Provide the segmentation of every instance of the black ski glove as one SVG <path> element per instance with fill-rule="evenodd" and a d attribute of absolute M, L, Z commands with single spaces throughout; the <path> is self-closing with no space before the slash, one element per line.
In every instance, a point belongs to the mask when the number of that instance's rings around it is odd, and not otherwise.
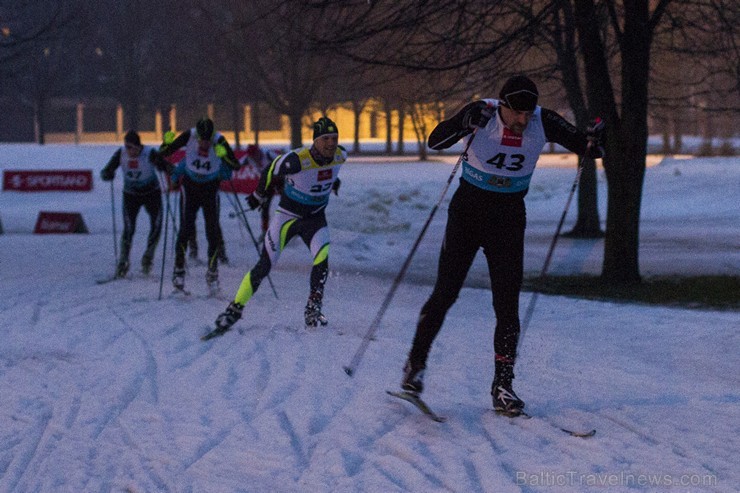
<path fill-rule="evenodd" d="M 477 101 L 475 105 L 468 109 L 463 117 L 463 128 L 475 129 L 477 127 L 484 128 L 487 124 L 494 114 L 494 109 L 482 101 Z"/>
<path fill-rule="evenodd" d="M 100 173 L 100 176 L 103 181 L 112 181 L 114 177 L 114 172 L 111 171 L 107 169 L 102 169 Z"/>
<path fill-rule="evenodd" d="M 587 150 L 590 158 L 600 158 L 604 156 L 604 150 L 602 144 L 602 140 L 605 123 L 602 119 L 597 117 L 589 126 L 586 131 L 586 135 L 588 142 Z"/>
<path fill-rule="evenodd" d="M 338 192 L 341 185 L 341 181 L 337 178 L 335 182 L 334 182 L 332 186 L 332 190 L 336 196 L 338 196 Z"/>
<path fill-rule="evenodd" d="M 248 205 L 251 210 L 260 209 L 264 203 L 265 199 L 256 192 L 251 193 L 246 199 Z"/>

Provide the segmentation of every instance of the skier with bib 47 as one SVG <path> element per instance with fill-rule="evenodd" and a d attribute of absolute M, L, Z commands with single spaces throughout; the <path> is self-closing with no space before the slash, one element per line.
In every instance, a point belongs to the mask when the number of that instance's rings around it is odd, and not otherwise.
<path fill-rule="evenodd" d="M 247 199 L 249 206 L 252 210 L 261 207 L 272 194 L 275 187 L 283 186 L 278 206 L 266 232 L 260 258 L 257 263 L 244 277 L 233 301 L 216 319 L 215 335 L 220 335 L 228 330 L 241 318 L 244 305 L 249 301 L 271 269 L 290 240 L 298 235 L 310 250 L 313 261 L 310 277 L 310 292 L 304 313 L 305 323 L 309 328 L 327 324 L 327 318 L 321 313 L 325 281 L 328 275 L 329 232 L 325 214 L 331 191 L 337 194 L 340 184 L 338 173 L 347 156 L 345 149 L 338 145 L 338 130 L 336 124 L 327 117 L 322 117 L 313 124 L 313 145 L 293 150 L 276 158 L 262 174 L 257 188 Z"/>
<path fill-rule="evenodd" d="M 116 169 L 120 166 L 124 179 L 123 200 L 124 228 L 121 238 L 121 250 L 115 274 L 116 279 L 125 277 L 129 269 L 129 257 L 139 211 L 143 206 L 150 218 L 150 226 L 146 248 L 141 260 L 141 269 L 144 274 L 150 274 L 155 250 L 161 234 L 162 226 L 162 203 L 160 183 L 155 170 L 170 174 L 173 168 L 153 147 L 142 145 L 138 132 L 131 130 L 126 133 L 123 146 L 115 152 L 100 174 L 102 180 L 109 181 L 114 179 Z"/>
<path fill-rule="evenodd" d="M 500 91 L 499 99 L 485 99 L 469 103 L 450 119 L 440 122 L 429 136 L 428 146 L 436 150 L 449 148 L 461 139 L 467 144 L 472 139 L 467 155 L 463 155 L 461 183 L 450 201 L 447 224 L 439 258 L 437 279 L 432 294 L 421 309 L 414 338 L 404 369 L 401 389 L 416 395 L 423 391 L 423 378 L 429 351 L 442 325 L 447 312 L 457 298 L 477 251 L 482 248 L 488 265 L 496 324 L 494 334 L 495 374 L 491 389 L 494 411 L 513 416 L 523 412 L 524 402 L 517 396 L 512 387 L 520 328 L 519 311 L 519 298 L 523 275 L 523 256 L 526 219 L 524 198 L 541 151 L 547 142 L 554 142 L 577 154 L 598 158 L 602 156 L 599 131 L 581 132 L 554 111 L 538 106 L 538 90 L 530 78 L 520 75 L 509 78 Z"/>

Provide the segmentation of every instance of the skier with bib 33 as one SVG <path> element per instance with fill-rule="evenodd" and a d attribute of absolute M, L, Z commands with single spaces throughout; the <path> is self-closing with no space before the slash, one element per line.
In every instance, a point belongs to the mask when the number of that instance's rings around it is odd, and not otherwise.
<path fill-rule="evenodd" d="M 423 377 L 430 348 L 442 325 L 447 312 L 457 298 L 477 251 L 482 248 L 488 266 L 496 322 L 494 335 L 495 373 L 491 389 L 494 410 L 511 416 L 523 413 L 524 403 L 512 389 L 520 328 L 519 299 L 523 276 L 524 236 L 526 218 L 524 198 L 528 191 L 531 178 L 544 145 L 549 142 L 554 142 L 577 154 L 598 158 L 603 155 L 598 132 L 581 132 L 554 111 L 538 106 L 538 91 L 535 84 L 524 75 L 509 78 L 500 90 L 499 99 L 485 99 L 469 103 L 450 119 L 440 122 L 429 136 L 428 146 L 436 150 L 449 148 L 461 139 L 467 144 L 472 140 L 467 155 L 463 155 L 461 183 L 450 201 L 447 224 L 439 258 L 437 278 L 431 295 L 421 309 L 413 342 L 406 361 L 401 386 L 404 391 L 417 395 L 423 391 Z"/>
<path fill-rule="evenodd" d="M 276 158 L 262 174 L 257 188 L 247 199 L 249 206 L 252 210 L 262 207 L 275 188 L 282 185 L 280 201 L 266 232 L 260 258 L 257 263 L 244 277 L 233 301 L 216 319 L 214 335 L 219 335 L 230 329 L 241 317 L 244 306 L 251 298 L 278 259 L 288 242 L 295 236 L 299 236 L 310 250 L 313 261 L 310 277 L 310 291 L 304 314 L 305 323 L 309 328 L 327 324 L 327 319 L 321 312 L 325 282 L 328 276 L 329 232 L 325 214 L 331 191 L 337 194 L 340 184 L 338 173 L 347 156 L 345 149 L 338 145 L 338 130 L 336 124 L 327 117 L 322 117 L 313 124 L 313 144 L 293 150 Z"/>

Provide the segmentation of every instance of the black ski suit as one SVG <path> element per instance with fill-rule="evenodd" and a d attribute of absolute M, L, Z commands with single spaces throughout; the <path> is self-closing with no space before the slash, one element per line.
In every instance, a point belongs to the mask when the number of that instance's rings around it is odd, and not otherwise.
<path fill-rule="evenodd" d="M 231 178 L 231 170 L 236 170 L 240 166 L 234 155 L 233 151 L 224 137 L 216 131 L 210 139 L 210 144 L 207 150 L 199 149 L 199 138 L 195 128 L 182 132 L 173 142 L 160 146 L 160 152 L 165 158 L 181 147 L 185 148 L 185 156 L 173 173 L 173 179 L 182 177 L 181 206 L 181 223 L 176 242 L 175 259 L 175 271 L 184 269 L 186 248 L 189 240 L 195 235 L 195 221 L 198 210 L 203 209 L 206 236 L 208 244 L 208 269 L 217 272 L 219 247 L 223 243 L 219 220 L 220 216 L 219 188 L 221 180 Z M 216 146 L 221 146 L 226 154 L 222 157 L 218 157 L 215 152 Z"/>
<path fill-rule="evenodd" d="M 463 169 L 460 185 L 451 199 L 445 234 L 440 253 L 437 278 L 432 294 L 421 310 L 408 360 L 415 367 L 424 368 L 430 348 L 441 327 L 447 312 L 457 298 L 477 251 L 482 248 L 488 265 L 496 324 L 494 336 L 494 349 L 497 361 L 505 361 L 513 368 L 520 330 L 519 311 L 519 296 L 523 275 L 524 234 L 526 223 L 525 197 L 531 176 L 544 144 L 553 141 L 580 155 L 589 150 L 587 137 L 553 111 L 537 106 L 522 136 L 514 134 L 503 124 L 497 100 L 484 100 L 496 108 L 496 113 L 485 126 L 477 131 L 467 157 L 463 156 Z M 462 138 L 471 139 L 472 130 L 463 125 L 464 114 L 478 101 L 468 105 L 450 119 L 440 123 L 429 136 L 428 146 L 436 150 L 448 148 Z"/>
<path fill-rule="evenodd" d="M 161 234 L 162 221 L 161 192 L 159 179 L 156 175 L 155 169 L 169 174 L 172 170 L 172 165 L 168 162 L 153 148 L 144 145 L 138 157 L 130 157 L 124 147 L 117 150 L 106 165 L 101 171 L 101 177 L 105 182 L 114 179 L 116 169 L 121 167 L 124 179 L 123 202 L 123 211 L 124 227 L 121 238 L 121 249 L 119 263 L 128 265 L 129 257 L 138 214 L 143 205 L 149 216 L 150 226 L 146 248 L 142 258 L 142 266 L 148 270 L 152 263 L 153 256 Z"/>

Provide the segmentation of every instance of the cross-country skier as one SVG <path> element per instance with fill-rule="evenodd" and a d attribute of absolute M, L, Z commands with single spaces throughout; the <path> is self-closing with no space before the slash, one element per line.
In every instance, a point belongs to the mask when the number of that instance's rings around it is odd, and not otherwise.
<path fill-rule="evenodd" d="M 206 282 L 212 290 L 218 288 L 218 254 L 221 243 L 220 226 L 219 186 L 221 180 L 230 178 L 232 171 L 240 166 L 230 146 L 222 134 L 215 131 L 213 121 L 208 118 L 201 118 L 195 127 L 184 131 L 173 140 L 162 144 L 160 151 L 163 156 L 169 156 L 181 147 L 185 147 L 185 157 L 178 165 L 173 174 L 173 181 L 182 178 L 181 207 L 182 220 L 176 241 L 175 262 L 173 273 L 173 284 L 176 290 L 184 290 L 185 268 L 185 254 L 189 239 L 193 236 L 197 212 L 202 207 L 205 223 L 205 228 L 208 245 L 208 266 L 206 274 Z"/>
<path fill-rule="evenodd" d="M 121 250 L 115 274 L 116 279 L 125 277 L 129 269 L 129 257 L 138 214 L 142 206 L 150 217 L 150 227 L 146 248 L 141 261 L 142 272 L 148 274 L 151 270 L 154 253 L 160 237 L 162 225 L 162 214 L 160 181 L 156 174 L 157 169 L 168 174 L 172 172 L 173 167 L 152 146 L 143 146 L 137 132 L 129 130 L 124 137 L 124 146 L 115 151 L 107 164 L 100 172 L 101 179 L 105 181 L 113 181 L 116 170 L 120 165 L 123 175 L 124 184 L 123 193 L 123 211 L 124 227 L 121 239 Z"/>
<path fill-rule="evenodd" d="M 450 202 L 446 229 L 439 258 L 437 279 L 430 297 L 421 309 L 412 346 L 403 370 L 402 389 L 418 395 L 423 389 L 423 377 L 430 348 L 442 325 L 447 312 L 457 298 L 477 251 L 482 248 L 488 265 L 496 323 L 494 336 L 495 372 L 491 390 L 494 410 L 513 416 L 521 413 L 525 404 L 515 393 L 512 387 L 520 327 L 519 312 L 519 298 L 523 275 L 524 234 L 526 221 L 524 201 L 536 163 L 546 142 L 558 143 L 574 153 L 599 158 L 603 153 L 597 132 L 580 132 L 554 111 L 538 106 L 538 90 L 530 78 L 520 75 L 509 78 L 500 90 L 499 99 L 484 99 L 469 103 L 450 119 L 440 122 L 430 135 L 427 143 L 433 150 L 447 149 L 461 139 L 473 141 L 462 164 L 460 184 Z"/>
<path fill-rule="evenodd" d="M 261 176 L 257 188 L 247 199 L 249 206 L 252 210 L 262 206 L 278 184 L 282 183 L 283 191 L 278 205 L 265 236 L 260 258 L 257 263 L 244 277 L 233 301 L 216 319 L 216 331 L 224 333 L 241 317 L 243 308 L 253 295 L 278 259 L 284 248 L 293 237 L 299 236 L 309 248 L 313 259 L 313 264 L 310 276 L 310 292 L 304 313 L 306 326 L 327 325 L 327 319 L 321 312 L 324 288 L 328 273 L 329 233 L 325 212 L 331 192 L 337 194 L 340 184 L 338 173 L 347 156 L 345 149 L 338 145 L 338 130 L 336 124 L 327 117 L 322 117 L 313 124 L 313 145 L 293 150 L 277 158 Z"/>

